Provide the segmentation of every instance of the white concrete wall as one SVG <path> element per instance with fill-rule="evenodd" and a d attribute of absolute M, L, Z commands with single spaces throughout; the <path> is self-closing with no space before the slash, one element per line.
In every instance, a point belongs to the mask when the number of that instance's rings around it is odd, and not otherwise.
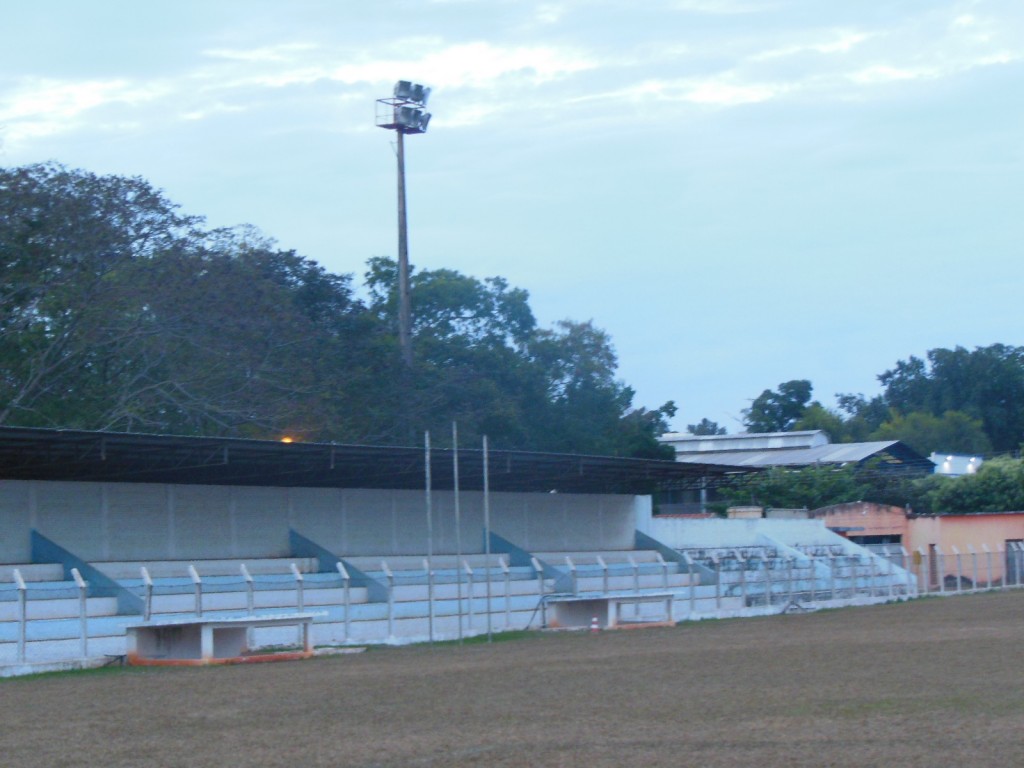
<path fill-rule="evenodd" d="M 637 520 L 637 528 L 667 546 L 678 549 L 760 546 L 765 544 L 764 537 L 792 546 L 833 544 L 840 538 L 825 528 L 824 522 L 819 520 L 724 519 L 690 519 L 668 518 L 639 514 Z"/>
<path fill-rule="evenodd" d="M 23 563 L 29 560 L 31 527 L 87 560 L 198 559 L 237 557 L 277 557 L 289 555 L 289 526 L 339 555 L 419 555 L 426 551 L 427 529 L 424 492 L 351 489 L 278 488 L 35 481 L 0 481 L 0 563 Z M 491 493 L 491 529 L 522 547 L 533 550 L 624 549 L 633 547 L 634 521 L 641 510 L 650 508 L 649 498 L 624 495 Z M 462 551 L 468 554 L 483 551 L 483 498 L 480 492 L 462 492 L 460 500 Z M 456 535 L 453 493 L 433 492 L 434 552 L 455 552 Z"/>

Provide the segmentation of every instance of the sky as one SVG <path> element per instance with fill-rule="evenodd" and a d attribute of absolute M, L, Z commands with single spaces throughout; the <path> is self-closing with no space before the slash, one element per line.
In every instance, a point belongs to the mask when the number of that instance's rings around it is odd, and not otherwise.
<path fill-rule="evenodd" d="M 368 257 L 397 254 L 394 133 L 375 127 L 375 105 L 401 78 L 431 86 L 429 131 L 406 139 L 410 261 L 420 269 L 450 268 L 481 278 L 498 275 L 528 292 L 539 324 L 590 320 L 610 334 L 619 357 L 619 376 L 636 390 L 635 405 L 654 408 L 671 399 L 678 407 L 674 429 L 708 418 L 740 432 L 743 409 L 763 390 L 792 379 L 811 379 L 815 398 L 831 407 L 838 392 L 879 393 L 877 376 L 903 359 L 940 347 L 1024 343 L 1024 4 L 1019 0 L 314 0 L 179 0 L 165 4 L 117 0 L 4 2 L 4 45 L 0 47 L 0 165 L 10 167 L 51 160 L 97 173 L 142 176 L 191 214 L 204 215 L 210 226 L 255 225 L 266 235 L 335 272 L 362 275 Z"/>

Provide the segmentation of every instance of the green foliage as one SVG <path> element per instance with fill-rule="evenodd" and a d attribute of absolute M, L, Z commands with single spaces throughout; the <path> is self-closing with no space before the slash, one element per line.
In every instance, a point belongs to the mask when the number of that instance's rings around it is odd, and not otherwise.
<path fill-rule="evenodd" d="M 675 410 L 671 402 L 654 411 L 633 407 L 633 390 L 616 378 L 617 360 L 609 336 L 591 323 L 562 322 L 549 330 L 538 329 L 525 292 L 497 276 L 481 280 L 445 268 L 411 274 L 414 366 L 401 365 L 397 344 L 396 264 L 389 258 L 370 258 L 365 276 L 366 303 L 356 298 L 350 275 L 336 275 L 291 251 L 281 250 L 251 227 L 208 231 L 200 218 L 181 215 L 176 205 L 142 179 L 100 176 L 48 163 L 0 171 L 0 423 L 204 435 L 277 437 L 285 433 L 304 439 L 410 444 L 424 428 L 443 437 L 456 419 L 465 445 L 487 433 L 496 447 L 673 457 L 656 439 Z"/>
<path fill-rule="evenodd" d="M 864 498 L 870 486 L 859 477 L 854 467 L 811 466 L 798 469 L 775 467 L 747 478 L 739 484 L 722 492 L 729 505 L 753 505 L 778 508 L 804 508 L 813 509 L 833 504 L 855 501 Z"/>
<path fill-rule="evenodd" d="M 697 436 L 717 436 L 727 434 L 726 428 L 719 426 L 717 422 L 712 421 L 705 417 L 699 423 L 687 425 L 687 433 Z"/>
<path fill-rule="evenodd" d="M 1024 435 L 1024 348 L 998 344 L 969 351 L 963 348 L 929 350 L 926 361 L 913 356 L 878 377 L 885 389 L 886 403 L 902 415 L 920 411 L 938 417 L 949 411 L 958 411 L 980 421 L 993 449 L 999 452 L 1019 449 Z"/>
<path fill-rule="evenodd" d="M 803 415 L 811 398 L 812 388 L 811 382 L 807 380 L 791 380 L 780 384 L 777 392 L 766 389 L 754 400 L 749 408 L 744 410 L 744 424 L 750 432 L 758 433 L 790 431 Z"/>
<path fill-rule="evenodd" d="M 849 442 L 846 424 L 840 414 L 825 408 L 821 403 L 814 401 L 806 408 L 801 416 L 793 426 L 793 430 L 824 430 L 833 442 Z"/>
<path fill-rule="evenodd" d="M 990 452 L 992 448 L 981 421 L 961 412 L 947 411 L 939 417 L 924 412 L 913 412 L 906 415 L 895 413 L 873 433 L 872 438 L 878 440 L 900 440 L 919 453 L 926 456 L 932 452 L 972 453 L 979 454 Z"/>
<path fill-rule="evenodd" d="M 996 458 L 985 462 L 975 474 L 952 478 L 943 478 L 929 489 L 929 501 L 930 511 L 940 514 L 965 514 L 984 512 L 1024 511 L 1024 461 L 1005 458 Z"/>

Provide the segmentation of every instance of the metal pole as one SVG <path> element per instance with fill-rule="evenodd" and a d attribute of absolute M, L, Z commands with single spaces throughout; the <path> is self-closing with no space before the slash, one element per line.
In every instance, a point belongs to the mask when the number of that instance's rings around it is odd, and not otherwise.
<path fill-rule="evenodd" d="M 425 491 L 427 538 L 427 556 L 425 562 L 428 575 L 428 625 L 429 641 L 432 645 L 434 639 L 434 608 L 432 584 L 433 527 L 432 516 L 432 492 L 430 432 L 426 431 L 424 435 L 425 465 Z"/>
<path fill-rule="evenodd" d="M 452 426 L 453 467 L 454 503 L 455 533 L 456 555 L 457 597 L 458 632 L 459 645 L 463 640 L 463 618 L 462 571 L 459 565 L 462 559 L 460 500 L 459 465 L 458 454 L 458 430 L 457 423 L 453 421 Z"/>
<path fill-rule="evenodd" d="M 404 148 L 404 133 L 400 127 L 397 131 L 398 221 L 398 292 L 399 314 L 399 343 L 402 360 L 408 370 L 412 366 L 413 360 L 411 342 L 411 323 L 407 229 L 405 177 Z"/>
<path fill-rule="evenodd" d="M 487 581 L 486 586 L 487 626 L 488 643 L 492 641 L 491 599 L 492 595 L 490 572 L 491 541 L 490 520 L 489 475 L 489 462 L 488 439 L 485 434 L 482 439 L 483 455 L 483 501 L 485 548 Z"/>

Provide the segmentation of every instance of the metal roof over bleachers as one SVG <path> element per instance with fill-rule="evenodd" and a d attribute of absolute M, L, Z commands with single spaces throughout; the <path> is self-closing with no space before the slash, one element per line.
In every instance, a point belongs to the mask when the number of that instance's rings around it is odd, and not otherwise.
<path fill-rule="evenodd" d="M 288 443 L 264 440 L 13 427 L 0 427 L 0 479 L 264 486 L 393 489 L 423 489 L 425 482 L 425 450 L 419 447 L 370 446 L 304 442 Z M 699 487 L 734 472 L 748 472 L 752 469 L 721 463 L 682 463 L 674 461 L 503 450 L 489 451 L 489 484 L 493 492 L 639 493 Z M 460 489 L 479 490 L 483 487 L 482 450 L 458 449 Z M 452 450 L 434 449 L 431 454 L 432 488 L 442 490 L 454 488 Z"/>

